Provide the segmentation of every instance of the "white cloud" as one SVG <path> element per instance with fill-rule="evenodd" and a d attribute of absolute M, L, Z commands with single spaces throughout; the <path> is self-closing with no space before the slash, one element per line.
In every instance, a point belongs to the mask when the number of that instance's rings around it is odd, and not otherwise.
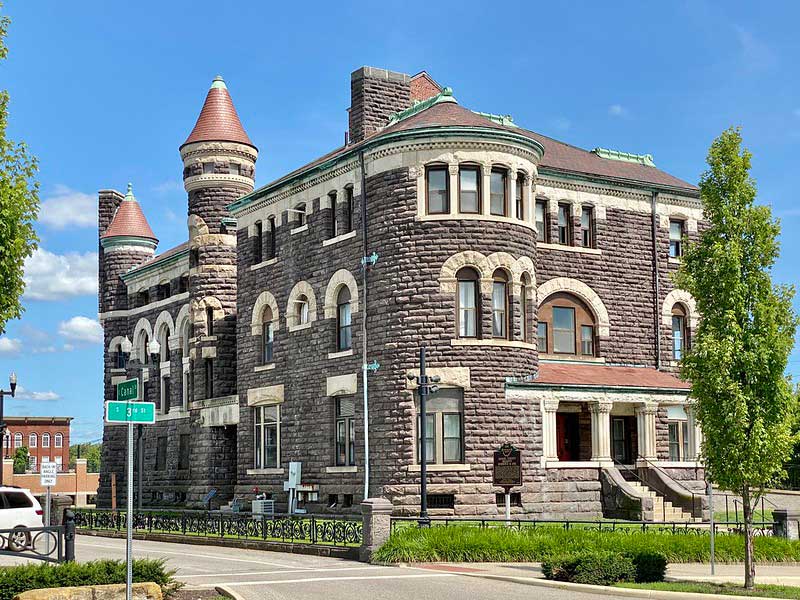
<path fill-rule="evenodd" d="M 629 114 L 628 109 L 623 106 L 619 104 L 611 104 L 608 109 L 608 114 L 612 116 L 619 117 L 624 117 Z"/>
<path fill-rule="evenodd" d="M 14 355 L 18 354 L 21 350 L 22 346 L 20 339 L 14 338 L 0 337 L 0 355 Z"/>
<path fill-rule="evenodd" d="M 49 401 L 59 400 L 62 396 L 52 391 L 40 392 L 34 391 L 30 391 L 21 386 L 16 389 L 15 400 Z"/>
<path fill-rule="evenodd" d="M 42 248 L 38 248 L 25 262 L 25 280 L 26 284 L 25 295 L 27 299 L 48 301 L 61 300 L 67 297 L 97 294 L 98 288 L 97 274 L 98 262 L 98 256 L 97 252 L 77 253 L 69 253 L 62 255 L 52 253 Z"/>
<path fill-rule="evenodd" d="M 84 316 L 76 316 L 59 324 L 59 334 L 68 339 L 79 342 L 94 343 L 101 343 L 103 338 L 103 331 L 101 326 L 98 321 Z"/>
<path fill-rule="evenodd" d="M 93 196 L 72 189 L 62 184 L 57 184 L 53 193 L 42 202 L 39 214 L 39 221 L 56 229 L 64 229 L 70 226 L 81 227 L 97 227 L 97 203 Z"/>

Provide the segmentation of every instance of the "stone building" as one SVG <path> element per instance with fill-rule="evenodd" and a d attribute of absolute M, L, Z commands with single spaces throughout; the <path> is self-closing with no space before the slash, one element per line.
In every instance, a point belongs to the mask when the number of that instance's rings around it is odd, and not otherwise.
<path fill-rule="evenodd" d="M 677 362 L 698 319 L 693 298 L 671 284 L 683 245 L 703 224 L 698 188 L 656 168 L 651 157 L 598 148 L 586 151 L 522 128 L 509 116 L 469 111 L 425 72 L 412 76 L 364 66 L 352 74 L 348 143 L 259 189 L 253 189 L 257 150 L 244 131 L 223 80 L 215 79 L 194 129 L 180 149 L 188 198 L 188 242 L 155 256 L 157 241 L 132 193 L 100 191 L 100 311 L 106 338 L 105 397 L 112 399 L 115 382 L 134 375 L 144 382 L 144 396 L 158 405 L 157 425 L 145 428 L 139 441 L 144 505 L 199 504 L 215 489 L 215 503 L 266 491 L 285 507 L 289 461 L 302 463 L 301 504 L 311 511 L 350 511 L 367 495 L 389 497 L 399 515 L 416 512 L 419 501 L 418 401 L 409 375 L 418 373 L 419 346 L 427 346 L 428 373 L 442 378 L 426 412 L 430 507 L 437 514 L 496 514 L 500 488 L 492 487 L 492 451 L 508 441 L 523 452 L 523 484 L 512 496 L 515 511 L 543 517 L 626 516 L 669 520 L 703 516 L 698 494 L 703 477 L 688 384 L 677 377 Z M 106 425 L 99 504 L 110 504 L 110 472 L 124 482 L 123 429 Z"/>

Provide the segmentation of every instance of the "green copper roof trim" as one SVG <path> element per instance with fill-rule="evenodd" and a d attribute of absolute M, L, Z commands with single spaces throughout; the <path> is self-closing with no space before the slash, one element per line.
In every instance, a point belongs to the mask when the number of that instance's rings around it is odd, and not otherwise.
<path fill-rule="evenodd" d="M 232 213 L 242 209 L 275 189 L 279 189 L 298 179 L 308 176 L 316 172 L 323 171 L 361 152 L 395 141 L 419 138 L 444 137 L 463 135 L 485 139 L 498 140 L 517 143 L 532 149 L 541 157 L 544 153 L 544 148 L 538 141 L 515 132 L 485 127 L 445 126 L 405 130 L 376 136 L 361 144 L 354 145 L 349 149 L 323 163 L 304 169 L 285 179 L 279 179 L 258 189 L 230 204 L 227 208 Z"/>
<path fill-rule="evenodd" d="M 144 266 L 139 267 L 135 267 L 122 275 L 121 278 L 126 281 L 147 273 L 157 268 L 176 263 L 183 258 L 188 257 L 189 249 L 187 248 L 161 260 L 159 260 L 157 256 L 152 262 Z"/>
<path fill-rule="evenodd" d="M 590 151 L 593 153 L 602 158 L 624 162 L 640 164 L 652 167 L 656 167 L 651 154 L 645 154 L 641 155 L 598 147 Z"/>
<path fill-rule="evenodd" d="M 477 111 L 471 111 L 478 115 L 488 119 L 500 125 L 512 127 L 519 127 L 513 121 L 513 117 L 510 115 L 500 115 L 496 114 Z"/>
<path fill-rule="evenodd" d="M 440 93 L 432 97 L 422 101 L 416 101 L 411 107 L 395 113 L 391 115 L 387 126 L 393 125 L 403 120 L 419 113 L 436 104 L 446 102 L 459 103 L 453 96 L 452 88 L 446 87 Z"/>
<path fill-rule="evenodd" d="M 692 198 L 699 199 L 699 190 L 692 188 L 681 187 L 672 185 L 657 183 L 645 182 L 638 180 L 610 176 L 606 176 L 549 167 L 539 166 L 538 170 L 539 176 L 552 176 L 579 182 L 589 182 L 608 185 L 620 185 L 632 187 L 642 190 L 651 191 L 665 191 Z"/>
<path fill-rule="evenodd" d="M 514 387 L 568 391 L 569 390 L 594 391 L 604 391 L 622 393 L 633 393 L 637 394 L 646 393 L 653 393 L 673 395 L 689 395 L 692 389 L 660 387 L 622 386 L 573 384 L 545 383 L 539 383 L 535 380 L 532 381 L 507 381 L 506 386 Z"/>
<path fill-rule="evenodd" d="M 121 246 L 140 246 L 152 249 L 156 248 L 158 242 L 150 238 L 146 238 L 134 236 L 112 236 L 114 237 L 102 238 L 100 241 L 102 248 L 111 248 Z"/>
<path fill-rule="evenodd" d="M 214 79 L 210 87 L 210 89 L 227 89 L 227 87 L 221 75 L 217 75 Z"/>

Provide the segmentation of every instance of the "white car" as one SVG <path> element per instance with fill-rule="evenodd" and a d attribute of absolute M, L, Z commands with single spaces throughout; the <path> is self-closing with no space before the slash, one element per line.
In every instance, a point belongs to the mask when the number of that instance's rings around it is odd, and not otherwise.
<path fill-rule="evenodd" d="M 0 491 L 0 548 L 5 547 L 13 551 L 21 551 L 31 544 L 31 535 L 27 528 L 43 527 L 43 511 L 41 505 L 29 490 L 13 486 L 1 486 Z"/>

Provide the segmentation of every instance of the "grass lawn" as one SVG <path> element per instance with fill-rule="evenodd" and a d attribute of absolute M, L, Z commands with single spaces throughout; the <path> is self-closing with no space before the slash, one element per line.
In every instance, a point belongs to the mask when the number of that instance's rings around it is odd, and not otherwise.
<path fill-rule="evenodd" d="M 773 585 L 757 585 L 755 590 L 751 591 L 745 590 L 742 586 L 730 583 L 682 582 L 634 583 L 617 583 L 614 587 L 619 587 L 689 593 L 697 593 L 720 594 L 735 596 L 762 597 L 793 599 L 800 599 L 800 587 Z"/>
<path fill-rule="evenodd" d="M 423 528 L 407 527 L 395 530 L 388 541 L 376 552 L 375 560 L 387 562 L 528 562 L 541 561 L 559 554 L 592 550 L 618 552 L 655 551 L 663 553 L 669 562 L 707 562 L 710 558 L 709 535 L 701 533 L 678 533 L 624 529 L 615 531 L 577 528 L 566 530 L 560 527 L 529 527 L 520 530 L 500 527 L 483 528 L 454 525 Z M 800 562 L 800 542 L 772 537 L 757 537 L 754 541 L 755 559 L 760 562 Z M 744 557 L 744 544 L 742 536 L 734 534 L 718 534 L 716 538 L 716 557 L 719 562 L 741 562 Z"/>
<path fill-rule="evenodd" d="M 743 522 L 743 513 L 741 509 L 738 512 L 738 520 L 737 518 L 737 514 L 731 506 L 726 516 L 725 510 L 719 510 L 719 507 L 715 507 L 714 520 L 717 522 Z M 768 509 L 763 512 L 759 510 L 753 511 L 753 523 L 764 522 L 773 523 L 773 514 L 771 509 Z"/>

